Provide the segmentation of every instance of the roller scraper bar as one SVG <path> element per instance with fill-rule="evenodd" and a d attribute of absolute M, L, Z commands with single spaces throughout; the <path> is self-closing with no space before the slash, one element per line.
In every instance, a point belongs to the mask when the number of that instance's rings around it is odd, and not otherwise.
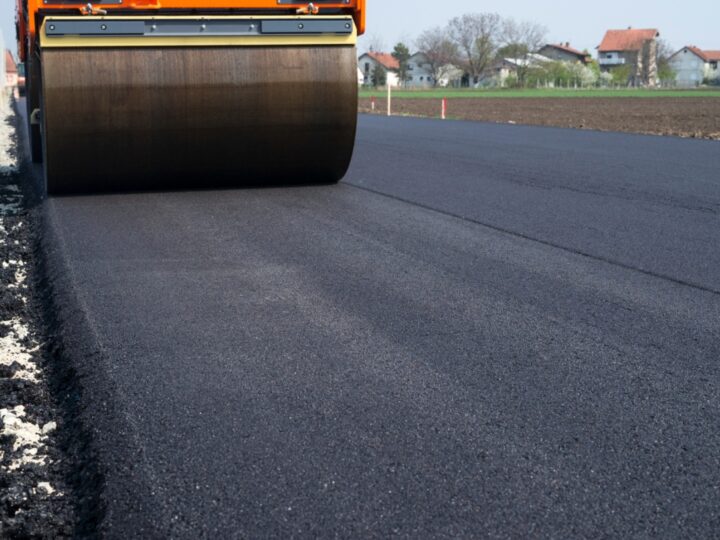
<path fill-rule="evenodd" d="M 111 47 L 200 46 L 271 46 L 318 45 L 355 46 L 357 39 L 357 32 L 353 19 L 349 17 L 304 16 L 300 17 L 151 17 L 49 17 L 44 20 L 40 35 L 41 48 Z"/>

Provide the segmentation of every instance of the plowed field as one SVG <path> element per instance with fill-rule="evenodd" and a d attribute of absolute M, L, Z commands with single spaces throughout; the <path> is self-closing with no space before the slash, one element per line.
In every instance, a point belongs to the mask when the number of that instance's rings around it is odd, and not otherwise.
<path fill-rule="evenodd" d="M 720 98 L 709 97 L 663 98 L 649 99 L 623 98 L 460 98 L 448 100 L 448 118 L 499 123 L 511 123 L 609 131 L 616 131 L 720 140 Z M 442 100 L 428 99 L 398 98 L 393 100 L 393 114 L 429 117 L 440 117 Z M 387 106 L 385 99 L 376 99 L 376 114 L 386 114 Z M 360 100 L 360 112 L 371 112 L 371 99 L 365 98 Z"/>

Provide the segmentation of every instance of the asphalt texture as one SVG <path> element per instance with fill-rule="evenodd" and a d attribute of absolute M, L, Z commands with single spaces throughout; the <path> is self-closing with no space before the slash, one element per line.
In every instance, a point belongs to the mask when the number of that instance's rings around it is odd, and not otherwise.
<path fill-rule="evenodd" d="M 110 537 L 562 537 L 718 537 L 720 519 L 720 142 L 402 118 L 361 117 L 355 157 L 347 178 L 337 186 L 129 194 L 52 198 L 44 203 L 46 253 L 65 358 L 77 368 L 84 420 L 94 432 L 92 457 L 104 477 L 96 493 L 99 530 Z"/>

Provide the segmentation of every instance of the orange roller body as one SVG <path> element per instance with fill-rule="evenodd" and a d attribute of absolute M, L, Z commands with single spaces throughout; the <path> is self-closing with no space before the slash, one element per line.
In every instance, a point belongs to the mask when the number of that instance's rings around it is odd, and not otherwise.
<path fill-rule="evenodd" d="M 357 117 L 357 89 L 356 38 L 364 29 L 364 0 L 306 3 L 277 0 L 122 0 L 101 0 L 90 5 L 59 0 L 19 0 L 18 13 L 20 53 L 27 65 L 28 83 L 27 94 L 33 161 L 42 161 L 49 194 L 126 190 L 203 188 L 222 186 L 337 182 L 345 174 L 352 155 Z"/>

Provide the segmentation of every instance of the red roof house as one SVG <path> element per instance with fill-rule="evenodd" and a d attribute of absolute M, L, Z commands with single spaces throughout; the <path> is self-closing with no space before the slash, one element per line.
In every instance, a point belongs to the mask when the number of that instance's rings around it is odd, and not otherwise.
<path fill-rule="evenodd" d="M 671 56 L 669 60 L 670 64 L 675 76 L 675 81 L 678 86 L 687 87 L 695 87 L 707 82 L 720 84 L 720 51 L 714 50 L 703 50 L 695 46 L 686 46 L 681 49 Z"/>
<path fill-rule="evenodd" d="M 634 29 L 630 28 L 625 30 L 608 30 L 602 42 L 598 47 L 599 53 L 617 52 L 640 51 L 648 41 L 652 41 L 659 37 L 661 33 L 656 29 Z"/>
<path fill-rule="evenodd" d="M 598 62 L 603 70 L 608 71 L 623 69 L 627 70 L 627 84 L 634 86 L 656 86 L 658 79 L 657 38 L 661 35 L 657 29 L 637 29 L 629 28 L 625 30 L 611 30 L 607 31 L 602 42 L 598 47 Z"/>
<path fill-rule="evenodd" d="M 366 54 L 382 65 L 385 69 L 390 70 L 398 70 L 400 66 L 398 61 L 395 57 L 388 53 L 376 52 L 371 51 Z"/>
<path fill-rule="evenodd" d="M 386 71 L 387 77 L 387 85 L 395 87 L 399 86 L 399 80 L 398 71 L 400 66 L 398 60 L 388 53 L 370 51 L 360 56 L 358 60 L 359 68 L 363 78 L 363 84 L 367 85 L 370 84 L 376 66 L 381 66 Z"/>
<path fill-rule="evenodd" d="M 18 82 L 18 71 L 16 63 L 10 51 L 6 49 L 5 54 L 5 85 L 8 87 L 13 87 L 17 86 Z"/>

